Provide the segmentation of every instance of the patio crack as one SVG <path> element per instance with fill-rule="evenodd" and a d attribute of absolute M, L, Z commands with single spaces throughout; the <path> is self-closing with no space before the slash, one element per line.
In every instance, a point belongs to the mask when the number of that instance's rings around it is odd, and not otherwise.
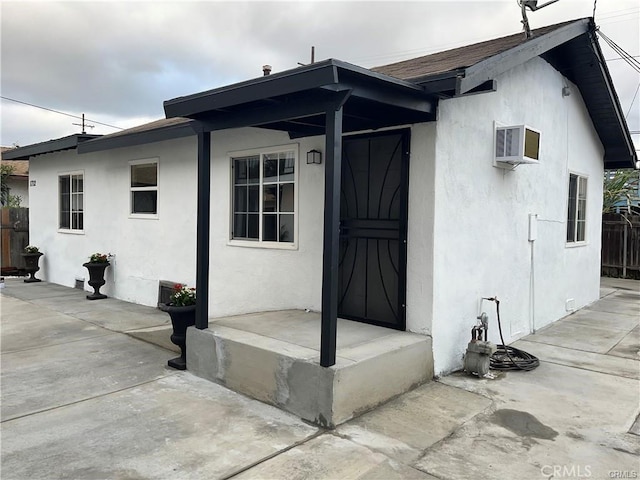
<path fill-rule="evenodd" d="M 304 444 L 322 435 L 330 432 L 329 430 L 319 429 L 318 431 L 301 440 L 297 441 L 290 445 L 247 465 L 236 470 L 220 478 L 220 480 L 227 480 L 237 476 L 286 452 Z"/>

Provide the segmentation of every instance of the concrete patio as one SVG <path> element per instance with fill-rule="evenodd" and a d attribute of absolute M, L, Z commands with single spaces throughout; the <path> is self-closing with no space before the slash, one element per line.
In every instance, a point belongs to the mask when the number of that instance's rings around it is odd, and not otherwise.
<path fill-rule="evenodd" d="M 168 315 L 153 309 L 111 299 L 94 302 L 85 301 L 84 292 L 45 283 L 28 285 L 11 278 L 1 296 L 1 463 L 3 479 L 192 478 L 279 478 L 464 479 L 529 478 L 637 478 L 640 474 L 640 427 L 636 421 L 640 408 L 640 282 L 603 279 L 602 300 L 515 343 L 541 359 L 541 367 L 531 372 L 498 373 L 495 379 L 481 379 L 455 374 L 423 385 L 331 430 L 320 429 L 272 406 L 256 401 L 186 372 L 175 372 L 164 365 L 175 354 L 163 347 L 168 347 Z"/>

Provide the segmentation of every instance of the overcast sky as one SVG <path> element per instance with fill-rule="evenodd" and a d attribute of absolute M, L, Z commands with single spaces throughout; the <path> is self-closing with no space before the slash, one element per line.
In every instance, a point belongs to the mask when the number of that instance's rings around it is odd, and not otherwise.
<path fill-rule="evenodd" d="M 361 2 L 216 2 L 212 1 L 122 2 L 32 2 L 0 2 L 1 58 L 1 96 L 74 115 L 85 113 L 88 119 L 124 128 L 163 118 L 162 101 L 263 75 L 261 65 L 272 64 L 274 73 L 309 61 L 311 45 L 316 47 L 316 60 L 335 58 L 368 68 L 521 31 L 521 14 L 515 0 L 479 1 Z M 0 144 L 4 146 L 31 144 L 80 132 L 77 119 L 2 99 Z M 598 0 L 595 19 L 603 32 L 633 56 L 640 55 L 639 21 L 640 9 L 637 1 Z M 629 110 L 628 122 L 631 131 L 640 131 L 640 93 L 631 105 L 640 81 L 640 76 L 601 40 L 601 44 L 625 114 Z M 594 0 L 563 0 L 528 15 L 532 28 L 592 15 Z M 94 123 L 87 133 L 108 134 L 119 130 Z M 640 149 L 640 136 L 634 135 L 635 144 Z"/>

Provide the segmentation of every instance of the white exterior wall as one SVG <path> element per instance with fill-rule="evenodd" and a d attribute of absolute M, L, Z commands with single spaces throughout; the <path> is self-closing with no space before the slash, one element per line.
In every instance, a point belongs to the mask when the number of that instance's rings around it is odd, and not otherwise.
<path fill-rule="evenodd" d="M 432 336 L 433 297 L 434 289 L 434 254 L 435 174 L 436 160 L 435 155 L 436 123 L 429 123 L 412 126 L 410 152 L 407 247 L 407 284 L 406 307 L 406 327 L 409 331 Z"/>
<path fill-rule="evenodd" d="M 158 280 L 168 280 L 193 284 L 195 280 L 196 170 L 196 136 L 141 146 L 80 155 L 74 150 L 55 153 L 32 158 L 30 164 L 30 177 L 37 182 L 30 190 L 30 243 L 39 246 L 46 256 L 41 257 L 39 277 L 48 281 L 73 287 L 76 278 L 88 279 L 88 271 L 82 266 L 93 252 L 114 253 L 116 258 L 106 272 L 107 284 L 101 289 L 106 295 L 146 305 L 156 305 L 158 293 Z M 159 163 L 158 219 L 130 218 L 130 193 L 129 160 L 157 158 Z M 76 171 L 84 172 L 84 232 L 76 234 L 58 231 L 58 174 Z"/>
<path fill-rule="evenodd" d="M 102 290 L 107 295 L 145 305 L 156 305 L 159 279 L 195 285 L 197 186 L 197 144 L 193 137 L 81 155 L 72 150 L 32 158 L 30 174 L 37 186 L 31 188 L 32 203 L 29 240 L 46 254 L 40 261 L 40 279 L 72 287 L 76 278 L 88 278 L 88 273 L 82 265 L 93 252 L 114 253 L 115 260 L 106 272 L 107 283 Z M 321 295 L 324 165 L 306 165 L 306 152 L 314 148 L 324 150 L 324 137 L 315 137 L 292 142 L 285 133 L 256 129 L 239 129 L 212 133 L 210 273 L 210 316 L 219 316 L 259 311 L 295 308 L 319 310 Z M 230 243 L 231 175 L 230 151 L 294 144 L 299 156 L 296 188 L 299 192 L 297 248 L 292 250 L 236 246 Z M 158 219 L 130 218 L 129 161 L 155 158 L 159 161 Z M 79 234 L 58 231 L 58 174 L 77 171 L 84 172 L 84 232 Z"/>
<path fill-rule="evenodd" d="M 286 309 L 303 309 L 320 310 L 321 301 L 324 177 L 324 165 L 306 165 L 306 152 L 314 148 L 324 151 L 324 137 L 313 137 L 291 141 L 286 133 L 255 129 L 239 129 L 212 133 L 210 275 L 210 315 L 215 317 L 252 312 Z M 231 166 L 230 153 L 236 151 L 293 144 L 298 152 L 297 177 L 296 188 L 298 192 L 298 228 L 296 249 L 266 248 L 255 246 L 237 246 L 230 241 L 231 181 Z"/>
<path fill-rule="evenodd" d="M 500 344 L 497 328 L 495 304 L 487 302 L 481 303 L 481 297 L 497 296 L 500 300 L 503 332 L 507 343 L 570 313 L 564 306 L 572 298 L 576 309 L 595 301 L 599 296 L 600 251 L 603 151 L 577 88 L 570 84 L 571 96 L 562 97 L 562 87 L 569 83 L 543 59 L 537 58 L 498 77 L 497 92 L 441 101 L 436 129 L 434 277 L 433 338 L 436 375 L 461 368 L 463 355 L 478 314 L 486 310 L 490 319 L 490 340 Z M 494 121 L 508 125 L 526 124 L 541 131 L 540 163 L 536 165 L 520 165 L 513 172 L 492 167 L 494 152 Z M 587 241 L 585 245 L 569 246 L 565 243 L 569 170 L 588 176 L 587 215 Z M 529 214 L 538 214 L 537 241 L 528 242 Z"/>

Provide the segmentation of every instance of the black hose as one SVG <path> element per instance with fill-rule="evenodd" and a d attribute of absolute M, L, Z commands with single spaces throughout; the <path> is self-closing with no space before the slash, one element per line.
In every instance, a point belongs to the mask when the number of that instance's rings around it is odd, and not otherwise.
<path fill-rule="evenodd" d="M 539 366 L 539 359 L 525 351 L 510 346 L 506 346 L 504 340 L 501 327 L 499 305 L 499 301 L 496 297 L 485 299 L 496 302 L 497 317 L 499 332 L 502 345 L 497 345 L 497 350 L 490 358 L 490 368 L 495 370 L 510 371 L 522 370 L 525 371 L 531 371 Z"/>

